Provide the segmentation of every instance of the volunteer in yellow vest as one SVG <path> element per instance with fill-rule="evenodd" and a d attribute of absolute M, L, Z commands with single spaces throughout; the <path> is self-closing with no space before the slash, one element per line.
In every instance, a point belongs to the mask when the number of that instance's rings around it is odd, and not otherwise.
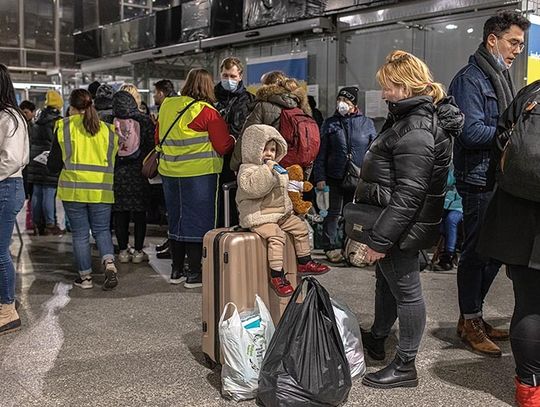
<path fill-rule="evenodd" d="M 175 285 L 184 282 L 185 288 L 194 288 L 202 286 L 201 264 L 202 256 L 202 241 L 204 234 L 215 227 L 217 216 L 217 204 L 218 174 L 222 172 L 223 161 L 222 156 L 233 149 L 235 140 L 229 133 L 227 125 L 213 105 L 215 100 L 213 79 L 209 72 L 203 69 L 193 69 L 188 73 L 185 84 L 181 91 L 182 96 L 166 98 L 160 107 L 159 120 L 159 140 L 163 142 L 159 168 L 162 179 L 168 217 L 170 246 L 173 262 L 170 282 Z M 188 258 L 189 271 L 184 273 L 183 266 L 186 253 Z"/>
<path fill-rule="evenodd" d="M 110 225 L 111 209 L 114 202 L 113 182 L 115 160 L 118 148 L 118 139 L 112 126 L 100 121 L 89 91 L 77 89 L 70 94 L 70 116 L 57 122 L 55 130 L 55 137 L 47 165 L 52 172 L 61 171 L 58 184 L 58 198 L 63 201 L 65 212 L 71 225 L 73 238 L 73 250 L 80 277 L 73 284 L 86 290 L 93 287 L 91 274 L 92 270 L 91 251 L 88 232 L 91 230 L 98 247 L 105 270 L 105 279 L 102 288 L 108 290 L 114 288 L 118 283 Z"/>

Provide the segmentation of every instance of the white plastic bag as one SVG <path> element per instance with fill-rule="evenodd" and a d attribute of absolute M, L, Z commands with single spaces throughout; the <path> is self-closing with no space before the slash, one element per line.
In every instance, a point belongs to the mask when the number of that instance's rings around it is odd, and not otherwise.
<path fill-rule="evenodd" d="M 355 314 L 345 305 L 333 299 L 331 299 L 336 320 L 344 347 L 347 359 L 348 360 L 352 378 L 361 377 L 365 374 L 366 370 L 360 328 Z"/>
<path fill-rule="evenodd" d="M 222 396 L 238 401 L 251 399 L 256 397 L 260 369 L 268 346 L 275 330 L 270 313 L 261 298 L 256 294 L 255 301 L 255 309 L 240 313 L 235 304 L 230 302 L 226 304 L 219 322 L 219 336 L 224 362 L 222 369 Z M 235 309 L 229 318 L 225 319 L 230 307 Z"/>

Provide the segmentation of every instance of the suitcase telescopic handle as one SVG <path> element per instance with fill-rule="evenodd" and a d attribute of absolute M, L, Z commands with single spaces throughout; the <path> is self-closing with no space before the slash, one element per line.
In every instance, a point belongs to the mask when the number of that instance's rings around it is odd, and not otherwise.
<path fill-rule="evenodd" d="M 224 221 L 225 227 L 230 227 L 231 219 L 230 195 L 230 191 L 237 188 L 237 182 L 235 181 L 231 181 L 233 182 L 224 183 L 222 187 L 224 192 Z"/>

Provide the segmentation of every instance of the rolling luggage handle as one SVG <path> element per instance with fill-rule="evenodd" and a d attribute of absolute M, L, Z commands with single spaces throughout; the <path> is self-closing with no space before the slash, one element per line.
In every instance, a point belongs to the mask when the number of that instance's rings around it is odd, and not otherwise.
<path fill-rule="evenodd" d="M 237 181 L 231 181 L 223 184 L 224 198 L 224 226 L 228 228 L 231 227 L 231 217 L 230 196 L 230 191 L 237 188 Z M 248 229 L 244 229 L 239 226 L 234 226 L 234 231 L 245 231 Z"/>

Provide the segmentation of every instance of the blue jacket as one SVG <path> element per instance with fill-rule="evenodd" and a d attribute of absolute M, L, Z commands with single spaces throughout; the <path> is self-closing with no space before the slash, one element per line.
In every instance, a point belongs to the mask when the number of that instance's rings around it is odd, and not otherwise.
<path fill-rule="evenodd" d="M 444 210 L 453 210 L 463 212 L 462 198 L 457 191 L 455 184 L 456 181 L 454 177 L 453 171 L 451 168 L 448 174 L 447 185 L 447 191 L 445 197 Z"/>
<path fill-rule="evenodd" d="M 454 145 L 454 171 L 456 180 L 474 185 L 485 186 L 487 178 L 486 174 L 489 166 L 490 152 L 499 116 L 499 112 L 495 90 L 489 78 L 481 69 L 477 63 L 475 57 L 471 56 L 468 64 L 457 73 L 451 82 L 448 93 L 454 97 L 457 104 L 465 116 L 465 122 L 463 130 L 460 136 L 456 138 Z"/>
<path fill-rule="evenodd" d="M 332 116 L 325 120 L 321 129 L 321 143 L 319 152 L 314 164 L 314 182 L 326 181 L 328 177 L 339 180 L 344 178 L 347 158 L 347 137 L 343 125 L 347 129 L 351 142 L 352 161 L 358 166 L 361 167 L 365 155 L 371 142 L 376 136 L 376 131 L 372 120 L 366 117 L 359 112 L 346 116 L 342 116 L 337 112 Z"/>

